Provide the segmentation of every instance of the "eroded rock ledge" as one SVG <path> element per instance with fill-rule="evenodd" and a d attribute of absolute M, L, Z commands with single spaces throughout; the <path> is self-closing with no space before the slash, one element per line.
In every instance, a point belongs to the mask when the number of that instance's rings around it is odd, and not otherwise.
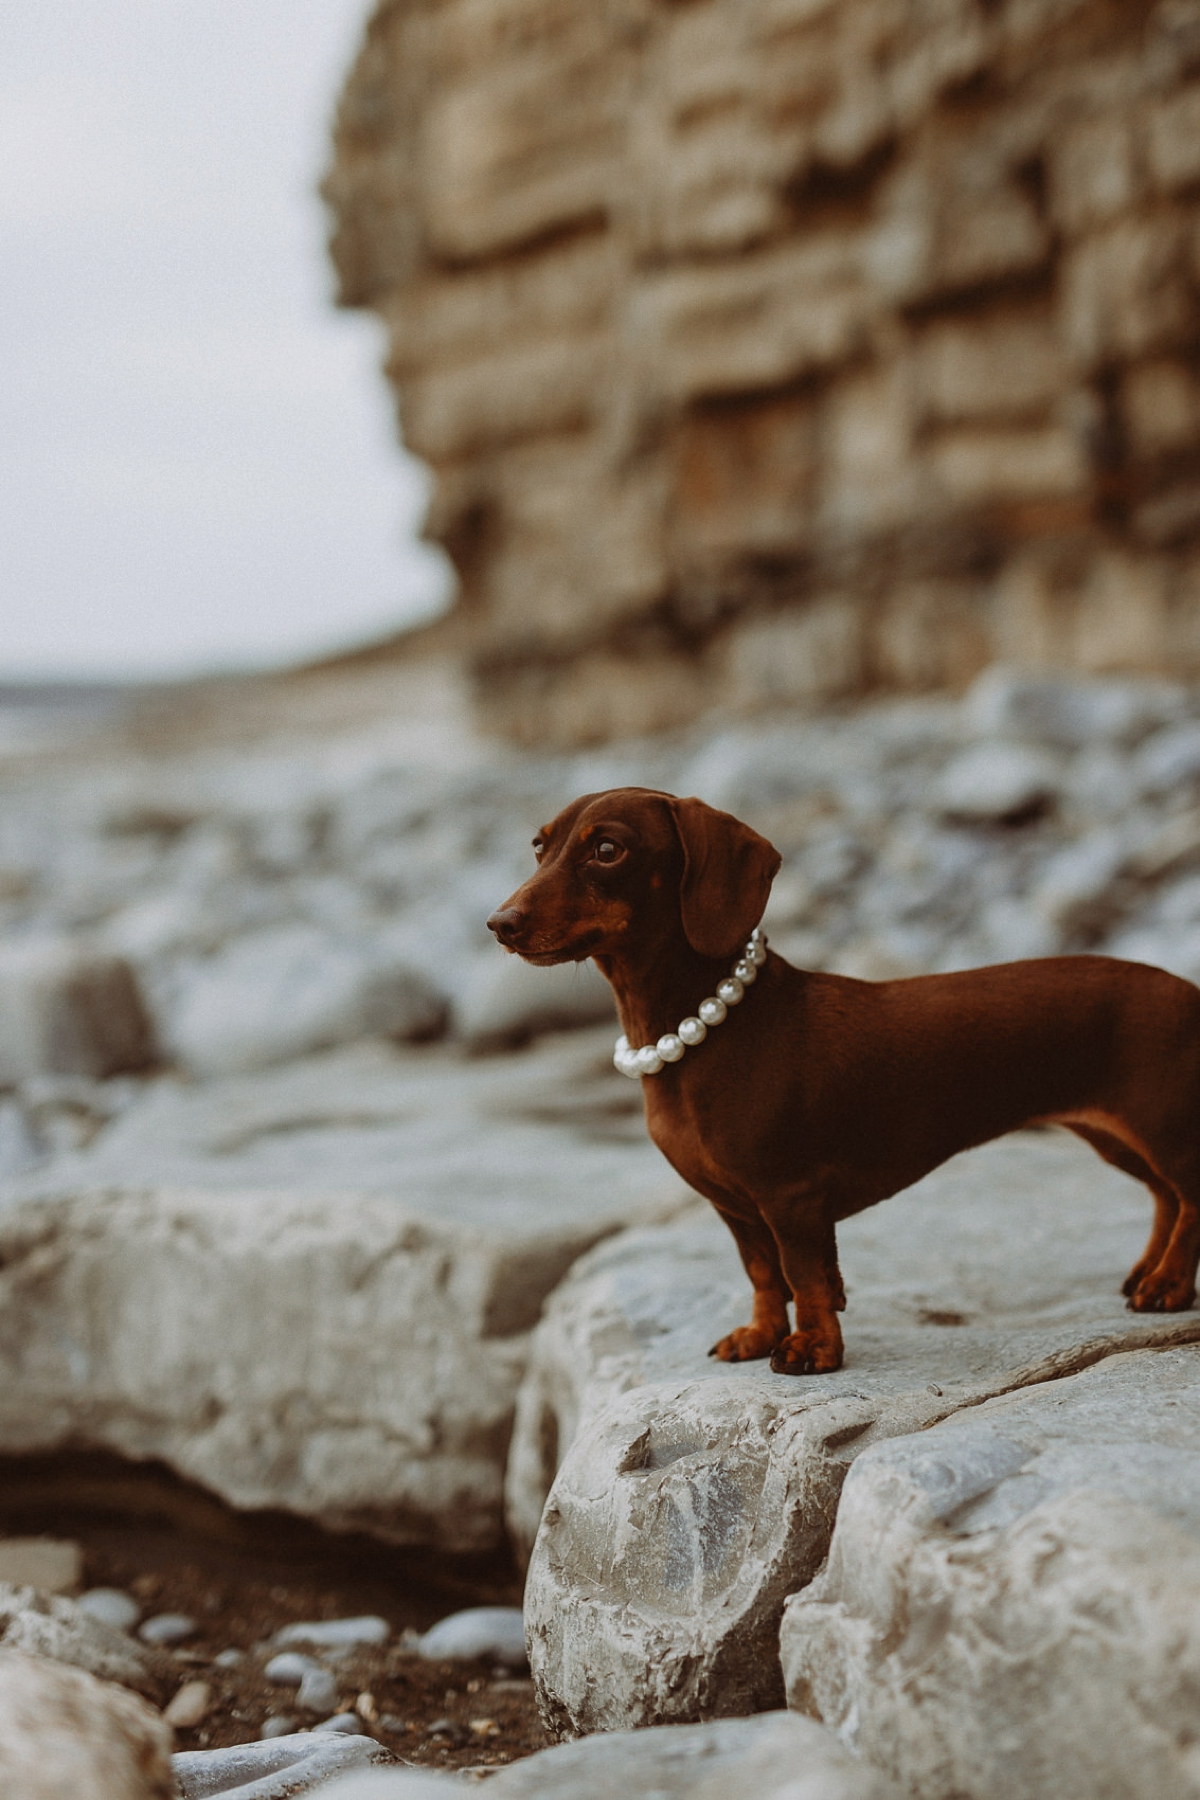
<path fill-rule="evenodd" d="M 742 1713 L 780 1704 L 779 1622 L 786 1597 L 806 1589 L 828 1554 L 846 1474 L 864 1455 L 885 1461 L 890 1444 L 946 1440 L 947 1452 L 1003 1396 L 1030 1392 L 1053 1464 L 1058 1397 L 1091 1366 L 1165 1359 L 1127 1354 L 1200 1342 L 1200 1315 L 1139 1318 L 1125 1311 L 1118 1284 L 1141 1248 L 1150 1213 L 1139 1189 L 1063 1135 L 1020 1134 L 955 1160 L 903 1195 L 844 1224 L 839 1234 L 849 1297 L 846 1365 L 837 1375 L 801 1380 L 708 1362 L 706 1347 L 745 1314 L 748 1289 L 726 1231 L 706 1210 L 665 1226 L 623 1233 L 585 1256 L 549 1302 L 521 1394 L 509 1478 L 510 1515 L 519 1531 L 535 1522 L 556 1439 L 561 1459 L 532 1552 L 525 1604 L 532 1662 L 548 1723 L 562 1735 Z M 869 1715 L 875 1698 L 856 1623 L 848 1618 L 840 1645 L 825 1654 L 813 1709 L 838 1726 Z M 875 1761 L 890 1729 L 883 1717 L 855 1744 Z M 1127 1381 L 1126 1437 L 1136 1436 L 1136 1384 Z M 997 1483 L 1034 1458 L 1032 1451 L 991 1471 Z M 1126 1486 L 1138 1458 L 1128 1451 L 1121 1465 Z M 873 1625 L 885 1647 L 891 1626 Z M 1193 1367 L 1200 1350 L 1179 1350 Z"/>
<path fill-rule="evenodd" d="M 690 718 L 697 704 L 804 700 L 879 685 L 909 688 L 961 682 L 995 655 L 1088 668 L 1200 668 L 1200 261 L 1200 12 L 1191 0 L 1124 8 L 1093 0 L 899 0 L 618 0 L 380 0 L 341 101 L 328 195 L 343 303 L 374 309 L 386 323 L 405 440 L 437 476 L 429 529 L 454 558 L 486 717 L 516 738 L 578 740 Z"/>

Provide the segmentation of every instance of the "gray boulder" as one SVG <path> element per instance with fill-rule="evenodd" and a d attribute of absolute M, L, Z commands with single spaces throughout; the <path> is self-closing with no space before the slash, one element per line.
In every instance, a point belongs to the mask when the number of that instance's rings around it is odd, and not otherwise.
<path fill-rule="evenodd" d="M 193 968 L 160 1027 L 165 1044 L 183 1065 L 196 1074 L 209 1075 L 261 1068 L 364 1037 L 423 1039 L 438 1035 L 446 1021 L 447 1001 L 435 983 L 402 956 L 373 941 L 340 939 L 311 926 L 297 925 L 248 934 Z"/>
<path fill-rule="evenodd" d="M 941 811 L 950 818 L 991 823 L 1015 823 L 1034 816 L 1051 804 L 1062 784 L 1062 774 L 1052 756 L 1026 745 L 994 740 L 973 745 L 953 759 L 943 772 L 937 788 L 937 799 Z"/>
<path fill-rule="evenodd" d="M 455 1006 L 456 1033 L 471 1047 L 485 1049 L 516 1045 L 550 1030 L 576 1028 L 612 1018 L 614 1037 L 617 1029 L 614 1000 L 609 985 L 590 961 L 539 968 L 496 949 L 476 960 Z"/>
<path fill-rule="evenodd" d="M 624 1132 L 625 1087 L 611 1069 L 607 1032 L 598 1043 L 582 1033 L 509 1059 L 466 1060 L 444 1048 L 407 1052 L 366 1045 L 270 1072 L 192 1086 L 162 1079 L 83 1151 L 0 1189 L 0 1317 L 0 1448 L 22 1454 L 81 1442 L 163 1461 L 241 1507 L 285 1507 L 338 1529 L 359 1528 L 452 1551 L 487 1550 L 503 1541 L 502 1483 L 515 1394 L 542 1302 L 580 1253 L 630 1222 L 669 1213 L 682 1190 L 651 1145 Z"/>
<path fill-rule="evenodd" d="M 836 1374 L 806 1379 L 772 1375 L 761 1363 L 733 1368 L 706 1360 L 707 1345 L 746 1317 L 749 1289 L 725 1229 L 707 1209 L 666 1226 L 627 1233 L 588 1254 L 552 1298 L 538 1332 L 521 1396 L 508 1478 L 513 1530 L 527 1536 L 558 1461 L 531 1558 L 525 1600 L 531 1664 L 545 1717 L 559 1735 L 736 1713 L 779 1704 L 784 1689 L 775 1646 L 783 1600 L 811 1580 L 827 1552 L 843 1480 L 854 1459 L 871 1443 L 917 1431 L 988 1397 L 1051 1379 L 1119 1350 L 1200 1339 L 1196 1314 L 1141 1319 L 1125 1310 L 1118 1286 L 1148 1232 L 1150 1208 L 1140 1189 L 1062 1135 L 1027 1134 L 1003 1140 L 944 1166 L 911 1191 L 842 1225 L 839 1235 L 849 1296 L 846 1366 Z"/>
<path fill-rule="evenodd" d="M 0 1793 L 16 1800 L 176 1800 L 170 1760 L 171 1730 L 154 1710 L 135 1695 L 83 1671 L 37 1655 L 25 1655 L 7 1647 L 0 1650 Z"/>
<path fill-rule="evenodd" d="M 1113 1356 L 1073 1376 L 993 1400 L 919 1435 L 873 1446 L 860 1457 L 845 1484 L 827 1570 L 787 1606 L 781 1633 L 790 1704 L 825 1718 L 849 1744 L 925 1800 L 1044 1800 L 1091 1800 L 1104 1793 L 1130 1800 L 1181 1800 L 1196 1793 L 1195 1700 L 1200 1660 L 1200 1348 Z"/>

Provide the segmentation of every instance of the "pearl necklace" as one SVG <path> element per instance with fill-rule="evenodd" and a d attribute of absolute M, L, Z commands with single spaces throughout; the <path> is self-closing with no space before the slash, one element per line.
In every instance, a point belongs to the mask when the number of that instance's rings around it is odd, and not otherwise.
<path fill-rule="evenodd" d="M 756 927 L 729 977 L 717 984 L 716 995 L 702 1000 L 695 1015 L 684 1019 L 675 1031 L 664 1034 L 654 1043 L 634 1050 L 623 1033 L 617 1040 L 613 1060 L 616 1069 L 632 1079 L 659 1073 L 665 1064 L 679 1062 L 687 1048 L 699 1045 L 707 1035 L 708 1029 L 723 1022 L 730 1008 L 741 1002 L 745 991 L 757 978 L 759 968 L 765 963 L 767 940 L 760 927 Z"/>

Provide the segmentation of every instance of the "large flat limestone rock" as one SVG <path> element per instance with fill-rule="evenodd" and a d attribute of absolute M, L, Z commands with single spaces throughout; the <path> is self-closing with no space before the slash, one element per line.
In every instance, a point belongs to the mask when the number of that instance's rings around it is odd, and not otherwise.
<path fill-rule="evenodd" d="M 1149 1231 L 1149 1197 L 1065 1134 L 1017 1135 L 955 1160 L 903 1195 L 844 1224 L 839 1233 L 849 1298 L 846 1366 L 833 1376 L 774 1376 L 761 1363 L 732 1368 L 706 1359 L 710 1343 L 748 1315 L 749 1288 L 726 1230 L 706 1208 L 659 1228 L 631 1231 L 591 1251 L 553 1296 L 540 1327 L 521 1396 L 509 1478 L 510 1518 L 527 1533 L 556 1462 L 560 1462 L 532 1552 L 526 1598 L 531 1661 L 546 1717 L 561 1735 L 731 1714 L 778 1704 L 784 1690 L 776 1637 L 784 1599 L 809 1583 L 827 1553 L 846 1470 L 869 1445 L 928 1427 L 992 1396 L 1048 1382 L 1124 1350 L 1200 1340 L 1198 1316 L 1139 1317 L 1126 1311 L 1118 1289 Z"/>
<path fill-rule="evenodd" d="M 542 1300 L 581 1252 L 632 1221 L 669 1215 L 683 1191 L 612 1091 L 610 1033 L 553 1040 L 522 1056 L 469 1061 L 441 1049 L 406 1052 L 369 1044 L 263 1074 L 202 1084 L 158 1083 L 92 1146 L 0 1189 L 0 1448 L 13 1453 L 84 1444 L 162 1460 L 241 1507 L 285 1507 L 334 1527 L 370 1529 L 395 1541 L 478 1551 L 502 1542 L 502 1481 L 515 1395 Z"/>
<path fill-rule="evenodd" d="M 855 1464 L 843 1493 L 827 1571 L 788 1604 L 781 1631 L 789 1701 L 837 1726 L 844 1740 L 925 1800 L 1095 1800 L 1192 1800 L 1200 1788 L 1195 1726 L 1200 1660 L 1200 1347 L 1114 1356 L 1064 1380 L 995 1399 L 920 1434 L 870 1448 Z"/>

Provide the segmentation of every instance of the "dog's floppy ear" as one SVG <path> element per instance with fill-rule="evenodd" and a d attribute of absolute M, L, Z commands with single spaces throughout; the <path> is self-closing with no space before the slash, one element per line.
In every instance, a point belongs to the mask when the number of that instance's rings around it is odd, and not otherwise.
<path fill-rule="evenodd" d="M 672 798 L 671 805 L 684 854 L 684 870 L 680 895 L 683 928 L 691 945 L 701 956 L 732 957 L 763 916 L 772 881 L 781 866 L 781 856 L 771 843 L 744 823 L 696 798 Z"/>

